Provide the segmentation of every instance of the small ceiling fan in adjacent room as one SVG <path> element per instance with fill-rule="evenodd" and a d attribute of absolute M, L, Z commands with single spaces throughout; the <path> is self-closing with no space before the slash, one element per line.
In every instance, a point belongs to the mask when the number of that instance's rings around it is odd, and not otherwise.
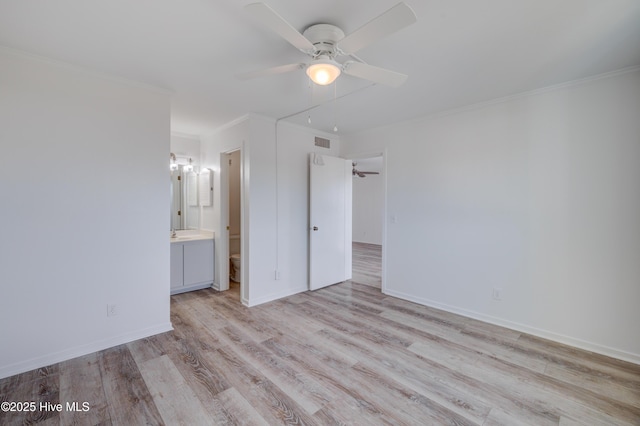
<path fill-rule="evenodd" d="M 352 168 L 353 166 L 352 173 L 353 177 L 358 176 L 362 178 L 365 178 L 367 174 L 379 174 L 379 172 L 369 171 L 361 171 L 356 169 L 357 164 L 356 162 L 352 162 Z"/>
<path fill-rule="evenodd" d="M 356 52 L 382 38 L 398 31 L 415 22 L 417 18 L 411 8 L 404 2 L 399 3 L 350 34 L 345 36 L 344 32 L 336 26 L 325 23 L 310 26 L 301 33 L 265 3 L 259 2 L 245 6 L 246 12 L 267 28 L 273 31 L 311 58 L 307 61 L 278 66 L 266 69 L 236 75 L 242 79 L 249 79 L 294 71 L 304 69 L 313 82 L 320 85 L 330 85 L 341 73 L 397 88 L 406 81 L 407 75 L 367 64 L 355 56 Z M 341 58 L 348 57 L 347 61 Z"/>

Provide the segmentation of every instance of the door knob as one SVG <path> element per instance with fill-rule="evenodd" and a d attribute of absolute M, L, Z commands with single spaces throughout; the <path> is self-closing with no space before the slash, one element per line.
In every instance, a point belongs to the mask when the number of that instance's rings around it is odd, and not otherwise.
<path fill-rule="evenodd" d="M 316 227 L 315 225 L 312 229 L 314 230 L 312 231 L 317 231 L 318 229 L 317 225 Z"/>

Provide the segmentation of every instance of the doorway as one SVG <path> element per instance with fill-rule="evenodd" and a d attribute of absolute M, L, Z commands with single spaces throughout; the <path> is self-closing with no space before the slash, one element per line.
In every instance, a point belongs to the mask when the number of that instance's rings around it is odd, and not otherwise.
<path fill-rule="evenodd" d="M 384 158 L 382 154 L 359 156 L 353 159 L 352 215 L 353 223 L 353 235 L 352 260 L 353 264 L 352 281 L 381 289 L 383 289 L 383 246 L 385 226 L 385 191 Z"/>
<path fill-rule="evenodd" d="M 220 214 L 222 229 L 221 242 L 217 245 L 220 252 L 220 291 L 229 290 L 235 300 L 242 303 L 246 281 L 243 277 L 246 266 L 244 260 L 246 249 L 243 244 L 243 211 L 244 207 L 243 198 L 243 185 L 242 150 L 237 149 L 220 154 L 221 186 L 221 209 Z"/>

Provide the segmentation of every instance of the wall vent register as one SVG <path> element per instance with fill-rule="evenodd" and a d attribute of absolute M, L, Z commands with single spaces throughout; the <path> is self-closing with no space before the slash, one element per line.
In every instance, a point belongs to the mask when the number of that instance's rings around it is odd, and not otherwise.
<path fill-rule="evenodd" d="M 319 137 L 315 137 L 315 146 L 316 146 L 329 149 L 330 147 L 330 140 L 328 139 L 323 138 Z"/>

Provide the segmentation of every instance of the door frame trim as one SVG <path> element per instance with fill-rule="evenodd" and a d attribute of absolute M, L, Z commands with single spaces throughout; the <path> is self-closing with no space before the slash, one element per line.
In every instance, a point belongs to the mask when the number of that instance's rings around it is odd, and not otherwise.
<path fill-rule="evenodd" d="M 383 151 L 373 151 L 354 153 L 350 153 L 343 158 L 351 160 L 379 157 L 382 157 L 382 173 L 383 197 L 383 210 L 382 233 L 381 275 L 381 291 L 383 294 L 387 294 L 387 260 L 388 256 L 387 251 L 387 227 L 388 223 L 387 219 L 388 215 L 388 208 L 387 204 L 388 196 L 387 192 L 388 188 L 387 172 L 388 170 L 387 164 L 388 148 L 384 147 Z"/>

